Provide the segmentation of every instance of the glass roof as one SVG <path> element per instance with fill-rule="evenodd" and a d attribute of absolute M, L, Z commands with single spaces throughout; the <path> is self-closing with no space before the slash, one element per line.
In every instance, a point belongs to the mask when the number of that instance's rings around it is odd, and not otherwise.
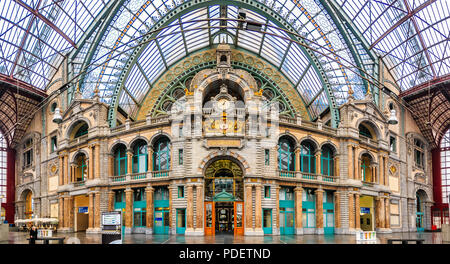
<path fill-rule="evenodd" d="M 0 0 L 0 73 L 26 82 L 40 89 L 45 89 L 64 57 L 71 51 L 74 56 L 69 56 L 69 74 L 76 76 L 84 67 L 88 67 L 80 86 L 85 97 L 90 98 L 97 87 L 104 102 L 117 104 L 131 115 L 136 113 L 143 99 L 159 76 L 172 65 L 188 54 L 224 41 L 261 57 L 279 69 L 297 89 L 314 117 L 327 109 L 330 104 L 338 106 L 346 101 L 348 89 L 352 88 L 357 99 L 363 98 L 367 88 L 363 77 L 369 75 L 377 79 L 376 59 L 373 54 L 381 56 L 396 80 L 401 90 L 406 90 L 425 82 L 449 74 L 449 1 L 387 0 L 382 1 L 346 0 L 320 1 L 316 0 L 259 0 L 259 6 L 267 7 L 272 16 L 264 15 L 263 8 L 257 9 L 252 1 L 230 1 L 146 0 L 96 1 L 80 0 L 61 1 L 47 0 Z M 172 11 L 187 2 L 199 4 L 198 8 L 176 14 L 174 19 L 144 45 L 136 59 L 132 55 L 148 32 Z M 238 29 L 238 21 L 225 21 L 227 27 L 220 29 L 221 21 L 208 19 L 238 19 L 238 6 L 246 7 L 247 18 L 263 24 L 261 32 Z M 274 16 L 280 17 L 301 36 L 296 39 L 308 45 L 309 51 L 292 40 L 293 36 L 278 27 L 282 24 Z"/>
<path fill-rule="evenodd" d="M 229 5 L 221 11 L 221 5 L 205 6 L 180 16 L 159 32 L 157 39 L 151 39 L 135 62 L 131 64 L 128 77 L 124 82 L 123 91 L 120 95 L 119 106 L 131 115 L 135 114 L 144 97 L 154 81 L 169 67 L 188 54 L 223 41 L 254 53 L 280 69 L 297 89 L 307 104 L 314 118 L 326 109 L 329 105 L 323 81 L 319 75 L 318 67 L 297 43 L 290 41 L 291 37 L 268 18 L 257 12 L 241 9 L 247 13 L 246 19 L 256 21 L 264 25 L 261 32 L 238 29 L 238 21 L 226 20 L 226 29 L 221 29 L 219 18 L 238 19 L 238 7 Z M 97 87 L 104 102 L 110 103 L 114 95 L 114 90 L 134 47 L 159 19 L 181 2 L 171 1 L 126 1 L 118 11 L 94 53 L 88 73 L 82 84 L 84 96 L 90 98 Z M 332 95 L 339 105 L 346 101 L 348 89 L 351 85 L 357 98 L 362 98 L 365 92 L 362 80 L 359 76 L 352 55 L 338 29 L 324 12 L 324 6 L 311 0 L 306 2 L 305 6 L 287 1 L 272 2 L 269 7 L 278 11 L 299 32 L 313 49 L 312 53 L 318 60 L 330 85 Z"/>
<path fill-rule="evenodd" d="M 381 1 L 349 0 L 336 0 L 338 8 L 346 14 L 369 44 L 371 49 L 381 56 L 396 80 L 402 91 L 450 73 L 450 50 L 448 45 L 450 34 L 449 28 L 450 2 L 446 0 L 427 1 L 423 0 L 387 0 Z"/>
<path fill-rule="evenodd" d="M 98 0 L 94 1 L 78 0 L 63 1 L 45 0 L 0 0 L 0 73 L 23 81 L 39 89 L 44 90 L 60 65 L 65 55 L 75 48 L 77 43 L 84 34 L 86 29 L 104 7 L 107 1 Z"/>

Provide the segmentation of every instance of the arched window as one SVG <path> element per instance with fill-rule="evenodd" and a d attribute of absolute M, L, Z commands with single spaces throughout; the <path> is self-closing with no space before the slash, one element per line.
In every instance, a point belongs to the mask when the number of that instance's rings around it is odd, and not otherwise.
<path fill-rule="evenodd" d="M 278 154 L 279 170 L 295 171 L 295 159 L 294 146 L 293 141 L 286 137 L 282 137 L 284 138 L 280 138 L 278 145 Z"/>
<path fill-rule="evenodd" d="M 321 159 L 321 174 L 330 176 L 334 176 L 335 172 L 334 171 L 334 162 L 333 153 L 334 153 L 333 149 L 329 146 L 324 146 L 323 148 L 322 146 Z"/>
<path fill-rule="evenodd" d="M 316 173 L 316 162 L 314 152 L 315 152 L 315 148 L 312 143 L 311 143 L 307 141 L 306 142 L 302 142 L 301 147 L 300 153 L 300 157 L 301 165 L 300 163 L 301 170 L 302 172 L 309 173 Z"/>
<path fill-rule="evenodd" d="M 366 125 L 362 124 L 360 124 L 358 128 L 359 130 L 359 135 L 361 135 L 368 138 L 373 139 L 373 136 L 371 132 Z"/>
<path fill-rule="evenodd" d="M 367 154 L 363 154 L 361 157 L 361 173 L 362 181 L 371 182 L 373 181 L 372 176 L 372 172 L 371 168 L 372 158 Z"/>
<path fill-rule="evenodd" d="M 126 147 L 123 145 L 119 145 L 114 152 L 114 175 L 117 176 L 123 175 L 127 174 L 127 162 Z"/>
<path fill-rule="evenodd" d="M 135 144 L 133 148 L 132 173 L 139 173 L 146 172 L 148 168 L 148 158 L 147 145 L 145 141 L 140 140 L 140 141 Z"/>
<path fill-rule="evenodd" d="M 83 123 L 77 130 L 74 135 L 74 138 L 77 138 L 87 134 L 88 132 L 88 128 L 89 128 L 87 123 Z"/>
<path fill-rule="evenodd" d="M 77 166 L 75 173 L 75 182 L 81 182 L 85 180 L 87 175 L 87 170 L 86 157 L 84 154 L 80 154 L 76 157 L 75 161 Z"/>
<path fill-rule="evenodd" d="M 415 165 L 420 168 L 424 168 L 425 166 L 425 157 L 424 144 L 421 140 L 417 139 L 414 139 L 414 157 Z"/>
<path fill-rule="evenodd" d="M 158 171 L 169 170 L 170 168 L 170 143 L 169 139 L 165 137 L 162 137 L 156 141 L 154 145 L 153 164 L 153 169 L 154 171 Z"/>

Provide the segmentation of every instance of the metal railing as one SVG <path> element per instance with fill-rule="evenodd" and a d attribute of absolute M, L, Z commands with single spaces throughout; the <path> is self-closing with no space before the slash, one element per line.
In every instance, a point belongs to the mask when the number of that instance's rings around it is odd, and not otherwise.
<path fill-rule="evenodd" d="M 296 173 L 295 171 L 279 170 L 278 173 L 279 177 L 286 178 L 296 178 Z"/>

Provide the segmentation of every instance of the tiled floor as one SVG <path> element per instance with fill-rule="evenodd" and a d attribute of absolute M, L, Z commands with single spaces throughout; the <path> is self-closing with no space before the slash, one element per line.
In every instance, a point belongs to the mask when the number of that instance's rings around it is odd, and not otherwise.
<path fill-rule="evenodd" d="M 124 235 L 123 244 L 267 244 L 349 244 L 358 244 L 354 235 L 322 235 L 280 236 L 260 236 L 256 237 L 224 235 L 193 237 L 187 237 L 179 235 L 156 235 L 134 234 Z M 413 239 L 418 238 L 425 239 L 424 244 L 439 244 L 443 243 L 441 233 L 437 232 L 430 233 L 425 231 L 424 233 L 405 233 L 377 234 L 377 244 L 386 244 L 389 238 Z M 101 234 L 87 234 L 83 232 L 78 233 L 63 233 L 57 234 L 54 236 L 67 238 L 74 237 L 79 239 L 81 244 L 101 244 Z M 0 244 L 26 244 L 29 242 L 26 240 L 28 233 L 24 232 L 9 232 L 9 241 L 0 241 Z"/>

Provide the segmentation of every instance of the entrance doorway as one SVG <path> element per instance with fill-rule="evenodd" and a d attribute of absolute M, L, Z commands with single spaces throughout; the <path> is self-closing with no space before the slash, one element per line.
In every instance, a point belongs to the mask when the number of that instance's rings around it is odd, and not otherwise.
<path fill-rule="evenodd" d="M 205 202 L 205 235 L 225 234 L 244 235 L 243 220 L 243 202 Z"/>
<path fill-rule="evenodd" d="M 417 232 L 423 232 L 424 230 L 424 222 L 423 205 L 420 197 L 419 192 L 417 193 L 416 194 L 416 224 Z"/>
<path fill-rule="evenodd" d="M 234 233 L 234 207 L 232 202 L 216 202 L 215 207 L 216 212 L 215 213 L 216 217 L 215 226 L 215 233 L 218 234 L 230 234 Z"/>
<path fill-rule="evenodd" d="M 363 196 L 363 194 L 360 198 L 360 226 L 361 230 L 366 231 L 374 231 L 374 216 L 375 218 L 374 209 L 374 197 L 370 196 Z"/>
<path fill-rule="evenodd" d="M 221 159 L 213 161 L 206 169 L 205 172 L 205 235 L 226 234 L 243 235 L 244 231 L 243 216 L 243 173 L 242 169 L 237 163 L 230 159 Z"/>

